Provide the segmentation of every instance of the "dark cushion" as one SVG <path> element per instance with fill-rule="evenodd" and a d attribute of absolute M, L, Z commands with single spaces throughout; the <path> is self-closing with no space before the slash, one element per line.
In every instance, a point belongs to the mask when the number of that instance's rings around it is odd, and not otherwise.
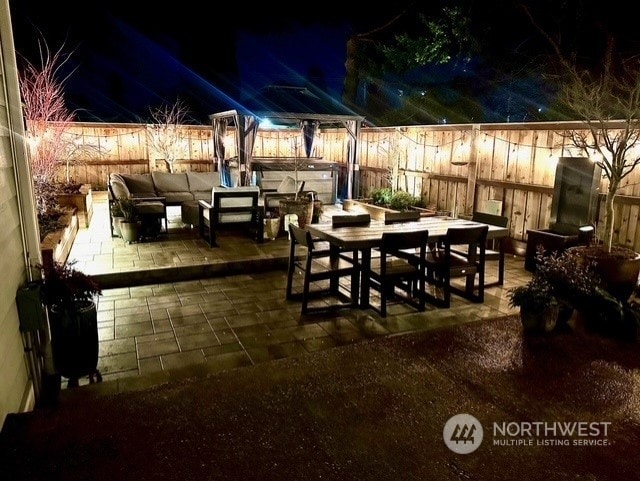
<path fill-rule="evenodd" d="M 199 192 L 207 192 L 207 197 L 202 198 L 205 200 L 210 198 L 211 191 L 214 186 L 220 186 L 220 174 L 217 172 L 189 172 L 186 173 L 188 181 L 189 189 L 192 193 Z"/>
<path fill-rule="evenodd" d="M 150 174 L 114 174 L 119 176 L 125 183 L 131 195 L 142 196 L 147 196 L 151 197 L 156 195 L 156 194 L 152 178 Z"/>
<path fill-rule="evenodd" d="M 188 201 L 193 201 L 194 197 L 192 193 L 188 191 L 182 191 L 170 192 L 159 192 L 160 195 L 163 196 L 168 204 L 177 204 Z"/>
<path fill-rule="evenodd" d="M 110 180 L 110 184 L 113 195 L 116 199 L 127 198 L 131 197 L 131 194 L 124 180 L 119 176 L 112 176 Z"/>

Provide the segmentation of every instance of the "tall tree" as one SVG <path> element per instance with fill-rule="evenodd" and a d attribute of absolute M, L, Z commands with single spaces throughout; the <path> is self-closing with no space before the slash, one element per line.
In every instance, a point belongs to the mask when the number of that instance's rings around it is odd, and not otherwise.
<path fill-rule="evenodd" d="M 474 39 L 471 34 L 469 19 L 460 7 L 444 7 L 437 16 L 430 16 L 418 11 L 418 2 L 412 2 L 408 7 L 382 24 L 366 32 L 352 34 L 347 43 L 346 71 L 343 103 L 358 111 L 358 94 L 359 90 L 372 84 L 375 86 L 367 90 L 377 91 L 376 81 L 387 73 L 403 73 L 413 68 L 429 64 L 438 64 L 466 60 L 477 47 Z"/>
<path fill-rule="evenodd" d="M 562 37 L 555 32 L 550 32 L 541 26 L 530 10 L 524 6 L 525 11 L 542 36 L 547 40 L 553 51 L 554 76 L 549 78 L 559 85 L 559 103 L 584 124 L 585 129 L 566 132 L 566 136 L 571 144 L 598 163 L 609 183 L 605 200 L 605 225 L 602 231 L 603 243 L 607 251 L 611 252 L 614 227 L 614 200 L 623 181 L 640 163 L 640 151 L 636 144 L 640 139 L 640 58 L 635 53 L 627 55 L 620 53 L 616 46 L 616 36 L 601 23 L 602 31 L 593 33 L 592 37 L 599 37 L 605 41 L 594 51 L 603 53 L 597 56 L 581 57 L 579 47 L 575 44 L 568 45 L 562 43 Z"/>

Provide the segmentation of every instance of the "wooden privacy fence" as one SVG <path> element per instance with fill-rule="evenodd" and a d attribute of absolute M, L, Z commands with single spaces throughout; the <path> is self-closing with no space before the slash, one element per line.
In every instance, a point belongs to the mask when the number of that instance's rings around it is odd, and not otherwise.
<path fill-rule="evenodd" d="M 492 200 L 502 202 L 502 214 L 509 218 L 510 237 L 516 241 L 526 242 L 526 230 L 549 228 L 556 165 L 559 157 L 578 157 L 584 155 L 569 145 L 565 133 L 571 130 L 582 130 L 582 124 L 575 122 L 435 125 L 403 127 L 362 128 L 356 172 L 359 176 L 359 197 L 366 197 L 376 188 L 392 186 L 421 197 L 425 203 L 439 209 L 467 215 L 485 201 Z M 91 159 L 76 158 L 70 167 L 72 176 L 77 182 L 91 183 L 94 189 L 105 189 L 108 174 L 112 172 L 144 173 L 156 170 L 166 170 L 166 163 L 147 143 L 146 126 L 142 124 L 75 123 L 70 131 L 76 142 L 84 142 L 99 147 L 100 155 Z M 615 233 L 614 242 L 640 250 L 640 231 L 637 220 L 640 209 L 640 168 L 625 179 L 616 202 Z M 182 126 L 181 154 L 175 164 L 175 170 L 211 171 L 216 169 L 211 126 Z M 339 164 L 338 197 L 345 196 L 348 145 L 346 129 L 330 128 L 317 131 L 312 156 Z M 301 133 L 297 130 L 258 130 L 252 154 L 257 157 L 293 157 L 301 151 Z M 225 158 L 236 157 L 235 130 L 230 129 L 225 139 Z M 601 179 L 600 191 L 606 193 L 606 179 Z"/>

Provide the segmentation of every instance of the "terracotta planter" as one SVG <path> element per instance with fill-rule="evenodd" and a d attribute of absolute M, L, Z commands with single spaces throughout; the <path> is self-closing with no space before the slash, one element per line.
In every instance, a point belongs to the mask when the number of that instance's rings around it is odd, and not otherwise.
<path fill-rule="evenodd" d="M 640 274 L 640 254 L 629 248 L 621 247 L 613 247 L 611 253 L 606 252 L 600 245 L 593 246 L 580 246 L 572 247 L 569 249 L 579 252 L 586 260 L 595 262 L 597 272 L 601 277 L 608 292 L 621 301 L 626 301 L 631 295 L 638 284 L 638 278 Z"/>
<path fill-rule="evenodd" d="M 284 223 L 284 216 L 293 214 L 297 216 L 297 222 L 299 227 L 304 228 L 309 224 L 311 224 L 313 215 L 313 203 L 306 199 L 300 199 L 296 200 L 292 199 L 285 199 L 280 200 L 279 207 L 280 216 L 283 220 L 281 223 L 283 229 L 288 230 L 288 226 Z"/>

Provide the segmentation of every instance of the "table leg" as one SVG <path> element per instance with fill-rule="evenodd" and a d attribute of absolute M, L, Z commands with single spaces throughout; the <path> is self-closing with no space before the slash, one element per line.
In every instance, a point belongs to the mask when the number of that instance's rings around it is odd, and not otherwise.
<path fill-rule="evenodd" d="M 336 246 L 330 243 L 330 255 L 331 263 L 337 263 L 339 260 L 340 249 Z M 329 282 L 330 287 L 330 291 L 333 295 L 337 295 L 339 291 L 339 282 L 338 278 L 331 278 Z"/>
<path fill-rule="evenodd" d="M 498 241 L 499 252 L 498 285 L 503 285 L 504 283 L 505 256 L 505 243 L 503 238 L 499 238 Z"/>
<path fill-rule="evenodd" d="M 360 296 L 360 308 L 367 309 L 370 305 L 369 301 L 370 287 L 370 276 L 371 254 L 371 249 L 362 249 L 362 257 L 361 264 L 362 268 L 361 272 L 360 289 L 361 289 Z"/>

